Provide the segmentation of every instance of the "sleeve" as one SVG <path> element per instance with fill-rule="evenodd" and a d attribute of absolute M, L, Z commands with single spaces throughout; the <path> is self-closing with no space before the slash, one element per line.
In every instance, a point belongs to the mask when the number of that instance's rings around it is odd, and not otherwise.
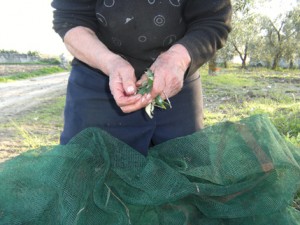
<path fill-rule="evenodd" d="M 186 47 L 191 57 L 191 64 L 186 74 L 188 76 L 194 73 L 205 63 L 211 59 L 218 49 L 223 47 L 231 30 L 231 25 L 230 27 L 232 12 L 232 8 L 230 0 L 187 0 L 183 13 L 183 17 L 187 25 L 187 30 L 185 35 L 177 43 L 181 44 Z"/>
<path fill-rule="evenodd" d="M 53 28 L 61 37 L 63 39 L 66 33 L 71 29 L 77 26 L 83 26 L 91 29 L 96 32 L 97 28 L 97 23 L 98 23 L 96 18 L 95 11 L 97 0 L 53 0 L 51 5 L 54 9 L 53 14 Z"/>

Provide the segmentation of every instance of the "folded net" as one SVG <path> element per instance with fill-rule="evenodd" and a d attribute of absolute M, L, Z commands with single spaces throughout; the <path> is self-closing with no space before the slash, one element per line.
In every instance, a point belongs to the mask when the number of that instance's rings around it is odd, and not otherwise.
<path fill-rule="evenodd" d="M 146 158 L 124 143 L 97 128 L 89 128 L 74 137 L 68 145 L 62 146 L 45 147 L 29 151 L 19 156 L 0 164 L 0 225 L 60 225 L 125 225 L 129 224 L 138 225 L 249 225 L 273 225 L 300 224 L 300 212 L 290 206 L 300 185 L 300 149 L 285 141 L 266 116 L 251 116 L 238 122 L 226 122 L 217 124 L 190 135 L 165 142 L 150 149 L 149 154 Z"/>

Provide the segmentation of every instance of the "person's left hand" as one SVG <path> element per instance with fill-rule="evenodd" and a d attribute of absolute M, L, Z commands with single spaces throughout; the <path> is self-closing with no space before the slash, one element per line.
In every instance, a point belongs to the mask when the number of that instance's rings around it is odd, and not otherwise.
<path fill-rule="evenodd" d="M 167 51 L 161 54 L 155 61 L 151 66 L 150 69 L 154 74 L 154 81 L 152 90 L 150 94 L 152 99 L 159 95 L 164 99 L 169 98 L 177 94 L 183 87 L 184 75 L 190 64 L 191 59 L 186 49 L 181 45 L 178 44 L 173 46 Z M 137 83 L 138 86 L 142 84 L 148 77 L 144 74 Z"/>
<path fill-rule="evenodd" d="M 152 102 L 152 100 L 159 95 L 164 99 L 169 98 L 177 94 L 181 89 L 183 87 L 184 75 L 190 64 L 191 59 L 187 51 L 183 45 L 176 44 L 167 51 L 161 54 L 154 62 L 149 69 L 154 73 L 154 80 L 152 89 L 151 93 L 145 95 L 137 102 L 133 104 L 126 106 L 126 112 L 132 112 L 145 107 Z M 145 73 L 137 82 L 137 87 L 141 86 L 143 82 L 147 81 L 147 76 Z"/>

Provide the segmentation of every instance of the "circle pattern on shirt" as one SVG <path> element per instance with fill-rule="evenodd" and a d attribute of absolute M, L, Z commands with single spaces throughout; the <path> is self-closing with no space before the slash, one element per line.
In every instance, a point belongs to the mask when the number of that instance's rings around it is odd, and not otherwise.
<path fill-rule="evenodd" d="M 143 35 L 141 36 L 139 36 L 138 39 L 139 42 L 143 43 L 147 41 L 147 37 Z"/>
<path fill-rule="evenodd" d="M 107 26 L 108 25 L 107 22 L 105 18 L 102 14 L 98 13 L 96 13 L 96 16 L 98 20 L 103 26 Z"/>
<path fill-rule="evenodd" d="M 170 47 L 173 44 L 177 41 L 181 34 L 179 30 L 177 35 L 177 30 L 173 31 L 170 28 L 168 32 L 161 30 L 165 27 L 176 27 L 176 25 L 181 26 L 182 20 L 183 20 L 180 13 L 180 7 L 182 4 L 183 0 L 148 0 L 143 3 L 154 9 L 146 18 L 147 23 L 152 22 L 152 27 L 150 26 L 154 33 L 154 36 L 144 33 L 135 34 L 135 36 L 130 37 L 134 39 L 135 43 L 144 48 L 143 46 L 147 46 L 148 42 L 150 46 L 154 45 L 166 48 Z M 115 10 L 111 15 L 109 10 L 114 10 L 122 5 L 122 1 L 110 0 L 102 0 L 103 11 L 98 11 L 96 14 L 98 22 L 104 27 L 108 28 L 108 32 L 111 32 L 111 29 L 116 29 L 119 26 L 127 26 L 125 27 L 119 29 L 124 31 L 126 27 L 129 29 L 133 29 L 134 27 L 139 25 L 139 21 L 135 17 L 135 12 L 128 10 L 128 13 L 125 9 L 125 12 L 122 18 L 117 16 Z M 110 36 L 107 40 L 113 45 L 115 50 L 123 47 L 128 40 L 121 34 L 119 34 L 114 30 L 114 36 Z M 166 10 L 170 9 L 164 14 L 163 12 L 159 13 L 155 8 L 166 7 Z M 156 54 L 150 57 L 152 61 L 155 60 Z M 172 12 L 173 10 L 176 16 L 173 18 Z"/>
<path fill-rule="evenodd" d="M 103 2 L 104 6 L 109 7 L 113 7 L 115 3 L 115 0 L 104 0 L 104 4 Z"/>
<path fill-rule="evenodd" d="M 174 43 L 177 39 L 176 35 L 171 35 L 167 37 L 166 37 L 163 42 L 163 46 L 165 47 L 169 46 Z"/>
<path fill-rule="evenodd" d="M 158 15 L 154 17 L 153 21 L 156 26 L 160 26 L 160 27 L 164 25 L 166 21 L 165 22 L 165 17 L 162 15 Z"/>
<path fill-rule="evenodd" d="M 120 47 L 122 44 L 121 40 L 115 37 L 111 37 L 113 38 L 111 39 L 113 44 L 118 47 Z"/>
<path fill-rule="evenodd" d="M 181 0 L 169 0 L 170 4 L 174 6 L 179 7 L 181 4 Z"/>
<path fill-rule="evenodd" d="M 154 4 L 156 0 L 148 0 L 148 3 L 152 5 Z"/>

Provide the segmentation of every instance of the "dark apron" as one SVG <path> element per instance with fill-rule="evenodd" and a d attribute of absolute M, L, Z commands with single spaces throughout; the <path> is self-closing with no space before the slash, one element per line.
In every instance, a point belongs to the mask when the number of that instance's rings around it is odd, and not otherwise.
<path fill-rule="evenodd" d="M 90 127 L 98 127 L 106 131 L 112 135 L 123 141 L 146 156 L 149 148 L 149 147 L 167 141 L 167 140 L 193 133 L 203 127 L 203 106 L 201 82 L 199 74 L 195 74 L 187 78 L 181 91 L 175 96 L 170 99 L 172 105 L 171 109 L 164 110 L 156 108 L 154 112 L 154 118 L 150 119 L 146 114 L 144 109 L 131 113 L 123 113 L 117 105 L 109 89 L 109 77 L 97 70 L 93 69 L 86 65 L 77 61 L 78 62 L 73 64 L 68 84 L 64 117 L 64 128 L 60 140 L 61 144 L 65 144 L 78 133 L 84 129 Z"/>

